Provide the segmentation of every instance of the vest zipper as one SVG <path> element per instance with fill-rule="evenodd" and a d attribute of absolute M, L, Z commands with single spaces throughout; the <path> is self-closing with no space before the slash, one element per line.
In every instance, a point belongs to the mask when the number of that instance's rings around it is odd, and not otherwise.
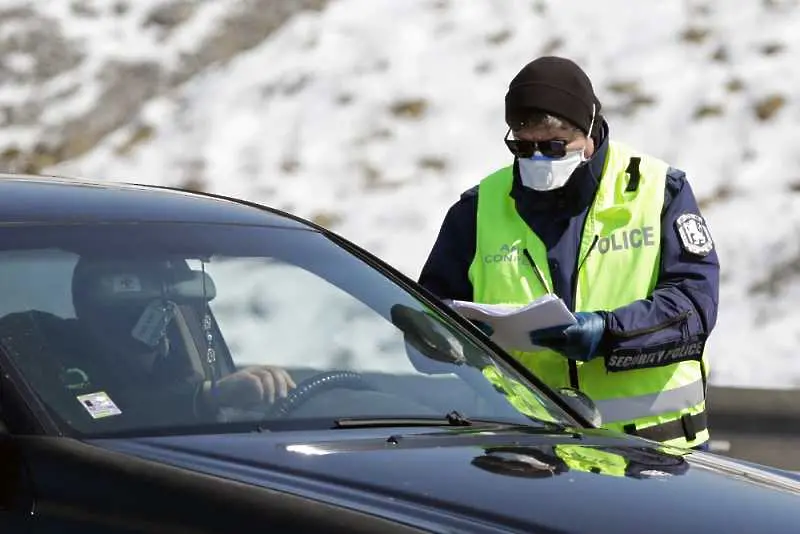
<path fill-rule="evenodd" d="M 573 284 L 573 303 L 576 296 L 577 286 L 577 278 L 580 271 L 588 257 L 596 245 L 599 240 L 599 235 L 595 234 L 589 248 L 583 258 L 580 262 L 578 267 L 576 271 L 576 277 Z"/>
<path fill-rule="evenodd" d="M 579 389 L 579 379 L 578 375 L 577 362 L 571 359 L 568 360 L 569 370 L 569 374 L 570 386 L 575 389 Z"/>
<path fill-rule="evenodd" d="M 578 258 L 580 260 L 572 283 L 572 294 L 573 312 L 576 304 L 577 292 L 577 285 L 580 271 L 588 257 L 596 245 L 599 239 L 599 235 L 595 234 L 589 248 L 584 256 L 582 260 Z M 579 380 L 577 364 L 574 360 L 569 360 L 569 378 L 571 387 L 575 389 L 579 389 Z"/>
<path fill-rule="evenodd" d="M 542 286 L 549 295 L 553 293 L 542 272 L 534 261 L 532 257 L 527 248 L 523 248 L 523 254 L 530 264 L 538 280 Z"/>
<path fill-rule="evenodd" d="M 523 249 L 523 254 L 530 263 L 539 281 L 548 293 L 552 293 L 542 273 L 537 266 L 527 248 Z M 571 387 L 578 389 L 578 382 L 577 365 L 575 361 L 568 359 L 568 373 Z M 594 247 L 594 241 L 590 250 Z M 574 296 L 573 301 L 574 303 Z"/>

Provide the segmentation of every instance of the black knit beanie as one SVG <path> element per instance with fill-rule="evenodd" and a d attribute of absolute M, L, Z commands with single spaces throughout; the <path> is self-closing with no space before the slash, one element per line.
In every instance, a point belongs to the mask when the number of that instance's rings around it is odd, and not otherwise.
<path fill-rule="evenodd" d="M 587 134 L 592 122 L 594 105 L 594 134 L 600 124 L 599 115 L 601 105 L 594 92 L 592 84 L 585 72 L 574 62 L 565 58 L 550 56 L 543 56 L 527 64 L 511 81 L 505 99 L 505 114 L 506 122 L 513 130 L 525 123 L 531 112 L 537 111 L 551 114 L 567 120 Z"/>

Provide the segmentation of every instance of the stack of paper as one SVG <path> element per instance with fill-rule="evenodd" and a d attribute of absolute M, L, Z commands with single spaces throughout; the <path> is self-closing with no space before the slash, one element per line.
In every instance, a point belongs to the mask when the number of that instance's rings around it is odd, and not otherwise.
<path fill-rule="evenodd" d="M 567 326 L 576 322 L 574 315 L 568 309 L 562 299 L 552 294 L 548 294 L 522 306 L 501 304 L 486 304 L 455 300 L 450 302 L 450 306 L 466 318 L 484 322 L 494 329 L 491 339 L 506 350 L 521 350 L 525 351 L 536 350 L 542 348 L 532 344 L 528 334 L 533 330 L 557 326 Z"/>

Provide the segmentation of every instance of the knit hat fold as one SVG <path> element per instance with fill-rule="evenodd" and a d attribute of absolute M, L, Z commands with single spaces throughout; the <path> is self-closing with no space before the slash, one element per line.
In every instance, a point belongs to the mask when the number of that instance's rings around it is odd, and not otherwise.
<path fill-rule="evenodd" d="M 524 124 L 532 112 L 537 111 L 552 114 L 568 121 L 588 135 L 594 119 L 595 127 L 599 122 L 596 118 L 601 106 L 594 92 L 592 84 L 585 72 L 575 63 L 569 59 L 552 56 L 544 56 L 528 63 L 511 81 L 505 99 L 505 121 L 512 129 L 516 129 Z"/>

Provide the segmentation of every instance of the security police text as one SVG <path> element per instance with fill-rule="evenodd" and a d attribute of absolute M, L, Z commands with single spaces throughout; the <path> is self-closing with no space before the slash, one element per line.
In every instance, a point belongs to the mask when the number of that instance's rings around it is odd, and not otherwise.
<path fill-rule="evenodd" d="M 610 371 L 619 371 L 661 366 L 692 359 L 699 360 L 702 356 L 706 340 L 702 340 L 683 344 L 669 348 L 660 347 L 646 352 L 631 353 L 631 351 L 620 350 L 610 355 L 606 362 L 606 368 Z"/>

